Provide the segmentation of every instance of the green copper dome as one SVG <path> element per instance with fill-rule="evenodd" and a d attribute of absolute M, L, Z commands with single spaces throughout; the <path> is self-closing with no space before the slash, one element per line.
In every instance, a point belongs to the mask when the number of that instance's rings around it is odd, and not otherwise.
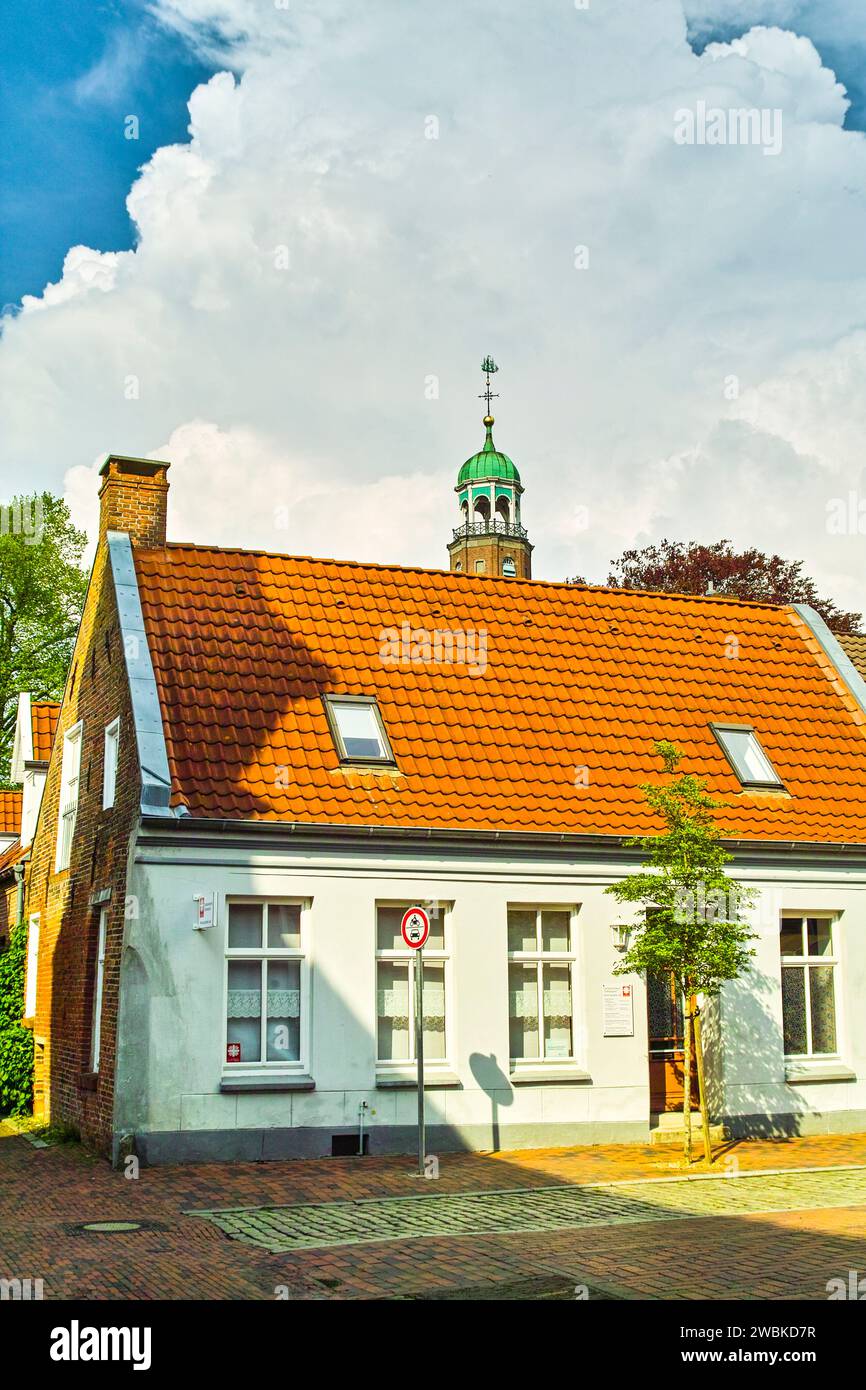
<path fill-rule="evenodd" d="M 468 482 L 486 479 L 502 479 L 520 484 L 519 472 L 511 459 L 506 455 L 495 448 L 492 435 L 493 417 L 488 415 L 484 421 L 486 428 L 486 438 L 482 450 L 472 456 L 462 465 L 458 477 L 458 487 Z"/>

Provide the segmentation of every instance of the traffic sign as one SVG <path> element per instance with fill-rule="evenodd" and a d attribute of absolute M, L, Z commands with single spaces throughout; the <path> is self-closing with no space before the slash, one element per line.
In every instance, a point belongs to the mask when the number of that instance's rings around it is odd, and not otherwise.
<path fill-rule="evenodd" d="M 417 906 L 409 908 L 404 914 L 401 923 L 401 935 L 406 946 L 415 950 L 420 950 L 425 944 L 429 936 L 430 928 L 430 922 L 429 917 L 425 910 Z"/>

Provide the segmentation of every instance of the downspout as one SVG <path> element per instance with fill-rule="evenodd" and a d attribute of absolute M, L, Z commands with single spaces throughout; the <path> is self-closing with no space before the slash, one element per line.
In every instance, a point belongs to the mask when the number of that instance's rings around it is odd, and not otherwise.
<path fill-rule="evenodd" d="M 23 861 L 20 861 L 14 865 L 14 875 L 16 882 L 17 893 L 16 910 L 16 926 L 22 925 L 24 921 L 25 877 L 25 866 Z"/>

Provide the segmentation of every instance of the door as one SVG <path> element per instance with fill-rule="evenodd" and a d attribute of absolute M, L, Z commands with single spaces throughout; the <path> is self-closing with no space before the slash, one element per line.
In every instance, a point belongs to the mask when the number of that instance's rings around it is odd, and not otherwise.
<path fill-rule="evenodd" d="M 674 975 L 648 975 L 647 982 L 649 1053 L 650 1103 L 651 1114 L 682 1110 L 684 1097 L 684 1012 L 682 996 L 677 988 Z M 692 1108 L 699 1106 L 698 1089 L 694 1051 L 694 1040 L 692 1036 L 691 1063 Z"/>

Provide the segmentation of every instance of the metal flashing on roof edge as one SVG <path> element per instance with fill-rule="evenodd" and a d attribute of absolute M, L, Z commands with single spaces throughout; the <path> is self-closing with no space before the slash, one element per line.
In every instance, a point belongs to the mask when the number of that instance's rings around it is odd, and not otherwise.
<path fill-rule="evenodd" d="M 141 815 L 163 814 L 171 816 L 170 804 L 171 784 L 159 699 L 144 624 L 130 539 L 126 533 L 108 531 L 107 540 L 118 611 L 120 631 L 129 687 L 142 782 L 141 793 Z"/>
<path fill-rule="evenodd" d="M 793 604 L 792 608 L 811 631 L 845 683 L 862 711 L 866 715 L 866 684 L 838 642 L 817 612 L 806 604 Z"/>

